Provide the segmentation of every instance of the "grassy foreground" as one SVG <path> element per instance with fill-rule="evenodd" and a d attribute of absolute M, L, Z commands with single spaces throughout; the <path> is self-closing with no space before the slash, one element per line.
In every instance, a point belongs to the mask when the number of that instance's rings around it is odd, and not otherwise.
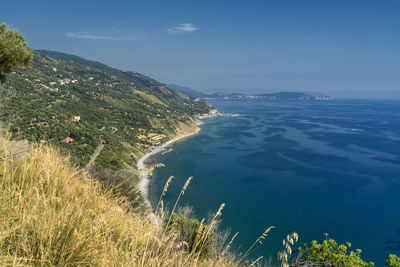
<path fill-rule="evenodd" d="M 23 157 L 13 157 L 11 143 L 7 138 L 0 138 L 0 265 L 60 266 L 223 266 L 238 266 L 237 260 L 226 255 L 205 258 L 193 253 L 188 253 L 178 234 L 173 231 L 165 232 L 143 214 L 131 212 L 128 201 L 103 190 L 99 183 L 90 178 L 88 174 L 72 167 L 68 158 L 62 157 L 55 148 L 47 146 L 36 146 Z"/>

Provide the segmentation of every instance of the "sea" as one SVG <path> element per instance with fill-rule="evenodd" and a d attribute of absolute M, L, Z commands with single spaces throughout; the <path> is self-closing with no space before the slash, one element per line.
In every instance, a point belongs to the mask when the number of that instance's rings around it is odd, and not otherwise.
<path fill-rule="evenodd" d="M 198 134 L 181 140 L 173 144 L 169 153 L 153 155 L 152 159 L 157 162 L 164 163 L 165 167 L 156 169 L 150 184 L 151 205 L 156 206 L 166 180 L 172 175 L 175 177 L 163 199 L 171 209 L 187 177 L 193 176 L 193 180 L 179 202 L 180 206 L 191 206 L 197 219 L 206 218 L 222 204 L 226 204 L 222 213 L 220 229 L 239 234 L 234 243 L 233 251 L 245 251 L 270 225 L 275 227 L 261 244 L 257 245 L 251 257 L 264 256 L 272 266 L 278 266 L 277 253 L 283 249 L 282 242 L 288 233 L 297 232 L 300 240 L 294 245 L 294 255 L 300 246 L 313 240 L 323 241 L 325 232 L 339 243 L 351 242 L 353 250 L 361 248 L 363 260 L 375 262 L 376 266 L 382 266 L 390 253 L 400 255 L 400 101 L 365 100 L 298 101 L 226 99 L 208 100 L 216 109 L 226 113 L 242 114 L 237 117 L 218 117 L 205 119 Z"/>

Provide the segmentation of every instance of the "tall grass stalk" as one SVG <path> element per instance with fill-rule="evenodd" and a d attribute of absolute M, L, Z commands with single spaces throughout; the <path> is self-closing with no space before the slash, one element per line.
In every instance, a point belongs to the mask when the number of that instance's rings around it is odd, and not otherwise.
<path fill-rule="evenodd" d="M 262 244 L 262 240 L 266 238 L 271 229 L 276 228 L 273 226 L 271 226 L 265 230 L 260 236 L 246 251 L 239 260 L 239 263 L 243 261 L 248 255 L 257 243 L 258 243 Z"/>
<path fill-rule="evenodd" d="M 171 211 L 169 219 L 166 225 L 166 227 L 167 229 L 169 225 L 173 214 L 175 210 L 182 195 L 184 195 L 184 193 L 190 183 L 193 178 L 194 177 L 189 177 L 186 181 L 180 192 L 180 193 L 177 198 L 173 207 L 172 211 Z"/>
<path fill-rule="evenodd" d="M 165 195 L 168 189 L 170 183 L 174 177 L 175 176 L 170 176 L 167 180 L 165 184 L 162 192 L 159 199 L 157 206 L 155 210 L 155 215 L 157 215 L 159 210 L 162 199 Z"/>

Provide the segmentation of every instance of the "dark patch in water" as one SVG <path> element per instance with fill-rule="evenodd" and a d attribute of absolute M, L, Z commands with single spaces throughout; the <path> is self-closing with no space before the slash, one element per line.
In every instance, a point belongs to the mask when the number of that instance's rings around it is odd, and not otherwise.
<path fill-rule="evenodd" d="M 239 180 L 245 183 L 259 183 L 265 180 L 265 178 L 258 176 L 250 176 L 242 178 Z"/>

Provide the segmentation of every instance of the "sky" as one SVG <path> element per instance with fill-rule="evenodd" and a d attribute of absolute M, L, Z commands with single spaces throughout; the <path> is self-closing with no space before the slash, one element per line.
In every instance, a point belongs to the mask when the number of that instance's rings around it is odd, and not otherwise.
<path fill-rule="evenodd" d="M 239 92 L 252 94 L 282 91 L 313 91 L 339 98 L 363 98 L 400 99 L 400 0 L 345 0 L 323 0 L 241 1 L 195 0 L 125 1 L 119 0 L 107 1 L 75 0 L 61 1 L 1 0 L 0 21 L 5 22 L 24 34 L 31 48 L 59 51 L 98 61 L 120 69 L 140 72 L 164 83 L 173 83 L 206 92 Z"/>

